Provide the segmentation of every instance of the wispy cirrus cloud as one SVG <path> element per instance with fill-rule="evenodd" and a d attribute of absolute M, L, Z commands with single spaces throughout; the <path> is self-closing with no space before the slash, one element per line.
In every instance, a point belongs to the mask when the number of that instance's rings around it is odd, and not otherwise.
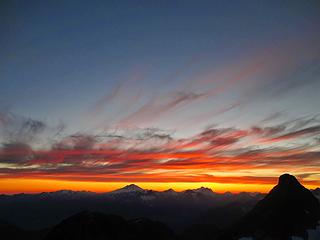
<path fill-rule="evenodd" d="M 39 142 L 43 141 L 43 137 L 47 141 L 56 137 L 59 137 L 60 133 L 65 129 L 65 125 L 61 123 L 54 126 L 49 125 L 44 121 L 11 113 L 9 110 L 4 112 L 0 112 L 0 142 L 6 144 L 17 143 L 34 144 L 35 142 Z"/>
<path fill-rule="evenodd" d="M 189 103 L 194 101 L 202 97 L 204 95 L 190 92 L 173 92 L 161 97 L 153 99 L 142 106 L 134 112 L 130 114 L 123 119 L 119 121 L 120 122 L 116 124 L 123 127 L 130 126 L 137 126 L 138 124 L 153 121 L 158 119 L 178 107 Z"/>
<path fill-rule="evenodd" d="M 21 144 L 3 144 L 0 151 L 0 178 L 16 177 L 92 181 L 142 181 L 165 182 L 169 181 L 180 182 L 199 182 L 203 181 L 243 183 L 254 183 L 267 184 L 273 181 L 278 174 L 284 171 L 289 171 L 299 175 L 305 183 L 314 184 L 320 183 L 314 172 L 319 172 L 319 164 L 320 158 L 318 145 L 311 140 L 319 135 L 318 126 L 305 128 L 304 126 L 291 132 L 279 125 L 266 127 L 256 126 L 247 129 L 214 127 L 206 130 L 189 138 L 176 138 L 169 132 L 158 129 L 140 129 L 118 132 L 110 131 L 100 135 L 77 134 L 67 136 L 55 142 L 50 149 L 34 149 L 30 146 Z M 287 137 L 283 138 L 277 136 L 290 136 L 290 139 L 298 144 L 301 139 L 308 137 L 309 144 L 295 146 L 275 145 L 273 140 L 278 137 L 277 142 L 285 141 Z M 259 144 L 261 139 L 269 139 L 270 143 Z M 291 122 L 292 126 L 297 126 L 298 119 L 297 122 Z M 222 172 L 227 172 L 229 176 L 223 176 Z"/>
<path fill-rule="evenodd" d="M 303 53 L 303 64 L 296 57 L 301 51 L 292 51 L 292 45 L 281 51 L 263 51 L 248 57 L 245 61 L 236 62 L 233 67 L 225 66 L 223 70 L 205 75 L 196 75 L 189 81 L 174 81 L 174 89 L 140 87 L 140 81 L 146 78 L 143 73 L 134 74 L 125 81 L 115 85 L 113 89 L 96 101 L 82 117 L 94 123 L 94 130 L 85 130 L 72 133 L 65 131 L 65 125 L 52 126 L 43 121 L 15 115 L 8 112 L 0 114 L 1 147 L 0 152 L 0 178 L 44 178 L 64 180 L 112 181 L 193 182 L 208 181 L 242 183 L 269 183 L 284 171 L 289 171 L 300 176 L 306 183 L 320 184 L 319 176 L 313 173 L 319 172 L 319 146 L 320 120 L 318 115 L 290 118 L 287 109 L 282 110 L 276 109 L 249 126 L 238 124 L 227 126 L 212 125 L 206 129 L 204 123 L 220 122 L 217 117 L 277 95 L 278 101 L 286 92 L 286 83 L 275 84 L 278 80 L 295 73 L 299 76 L 312 73 L 316 68 L 317 56 L 309 50 Z M 188 136 L 174 134 L 176 129 L 196 127 L 205 129 Z M 176 123 L 170 131 L 163 130 L 159 121 L 165 119 Z M 296 77 L 291 86 L 294 90 L 306 86 Z M 192 61 L 180 71 L 173 72 L 172 77 L 182 76 L 182 70 L 195 63 Z M 311 61 L 313 68 L 302 67 Z M 185 113 L 184 118 L 177 118 L 181 113 Z M 311 79 L 307 85 L 315 83 Z"/>

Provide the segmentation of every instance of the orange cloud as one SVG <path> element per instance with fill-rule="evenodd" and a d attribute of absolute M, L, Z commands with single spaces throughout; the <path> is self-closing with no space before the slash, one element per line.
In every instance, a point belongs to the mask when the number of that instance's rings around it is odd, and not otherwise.
<path fill-rule="evenodd" d="M 175 139 L 166 134 L 151 130 L 139 133 L 136 137 L 120 136 L 115 136 L 118 144 L 114 144 L 111 134 L 107 139 L 98 140 L 99 136 L 74 136 L 55 144 L 51 150 L 36 150 L 25 144 L 18 144 L 4 145 L 0 151 L 0 182 L 6 179 L 43 179 L 60 181 L 85 182 L 126 182 L 193 183 L 209 182 L 219 184 L 235 184 L 244 186 L 248 184 L 261 185 L 271 185 L 282 172 L 291 172 L 299 176 L 305 184 L 314 186 L 320 184 L 320 153 L 312 144 L 312 137 L 309 145 L 296 147 L 275 146 L 273 141 L 260 145 L 260 139 L 274 139 L 274 135 L 290 136 L 294 139 L 317 134 L 317 127 L 313 127 L 298 129 L 290 133 L 284 128 L 275 126 L 266 128 L 256 127 L 247 129 L 225 128 L 211 128 L 189 139 Z M 149 145 L 154 140 L 160 140 L 163 142 L 155 146 Z M 131 148 L 126 147 L 128 142 L 136 143 Z"/>

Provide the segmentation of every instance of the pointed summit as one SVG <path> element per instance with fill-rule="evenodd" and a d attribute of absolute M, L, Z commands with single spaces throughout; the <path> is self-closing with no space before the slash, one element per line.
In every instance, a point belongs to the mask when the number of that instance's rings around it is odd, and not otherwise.
<path fill-rule="evenodd" d="M 302 186 L 296 178 L 292 175 L 286 173 L 286 174 L 281 175 L 279 178 L 278 182 L 278 186 L 282 186 L 291 187 L 295 186 L 298 187 L 296 186 L 302 187 Z"/>
<path fill-rule="evenodd" d="M 255 206 L 239 224 L 236 228 L 237 236 L 249 236 L 255 239 L 291 239 L 291 236 L 299 236 L 305 238 L 307 234 L 306 230 L 315 228 L 320 220 L 320 205 L 318 201 L 309 190 L 299 183 L 299 181 L 293 176 L 289 174 L 282 174 L 279 178 L 278 184 L 269 192 L 265 198 L 258 202 Z"/>

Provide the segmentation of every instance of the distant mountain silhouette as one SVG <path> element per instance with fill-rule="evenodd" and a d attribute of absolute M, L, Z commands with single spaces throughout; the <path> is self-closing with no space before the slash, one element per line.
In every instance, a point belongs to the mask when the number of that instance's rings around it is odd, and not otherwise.
<path fill-rule="evenodd" d="M 311 192 L 299 183 L 293 175 L 285 174 L 280 176 L 278 183 L 263 200 L 259 201 L 255 207 L 230 231 L 230 238 L 236 239 L 241 236 L 250 236 L 257 240 L 263 239 L 282 240 L 291 239 L 291 236 L 299 236 L 307 239 L 307 229 L 315 228 L 320 218 L 320 206 L 319 202 Z"/>
<path fill-rule="evenodd" d="M 6 220 L 14 223 L 20 227 L 27 229 L 39 229 L 51 227 L 66 218 L 76 213 L 86 210 L 118 215 L 130 219 L 141 217 L 158 220 L 165 223 L 171 227 L 180 230 L 193 223 L 197 223 L 197 219 L 204 215 L 208 211 L 213 208 L 218 210 L 229 204 L 235 204 L 246 211 L 250 210 L 245 202 L 250 201 L 257 202 L 262 197 L 246 193 L 234 194 L 230 193 L 224 194 L 215 193 L 209 188 L 200 188 L 177 192 L 171 189 L 164 191 L 147 190 L 132 184 L 111 192 L 99 193 L 80 191 L 63 190 L 54 192 L 46 192 L 38 194 L 30 194 L 0 195 L 0 217 Z M 227 218 L 232 217 L 230 220 L 226 219 L 225 223 L 231 223 L 234 218 L 228 214 Z M 221 222 L 218 218 L 212 217 L 213 223 Z"/>
<path fill-rule="evenodd" d="M 134 184 L 129 184 L 131 185 L 128 185 L 124 187 L 111 192 L 111 194 L 120 193 L 129 193 L 142 192 L 147 191 L 142 188 Z"/>
<path fill-rule="evenodd" d="M 105 239 L 113 239 L 116 235 L 118 240 L 129 239 L 164 239 L 172 237 L 174 233 L 169 228 L 176 230 L 179 240 L 195 240 L 238 239 L 243 236 L 254 237 L 255 240 L 286 240 L 293 235 L 306 237 L 306 229 L 312 229 L 320 218 L 319 202 L 315 196 L 319 196 L 319 189 L 309 191 L 300 184 L 295 177 L 288 174 L 280 176 L 278 184 L 268 194 L 250 193 L 243 192 L 238 194 L 228 193 L 219 194 L 205 187 L 178 192 L 171 189 L 164 191 L 147 190 L 133 184 L 114 191 L 105 193 L 81 192 L 65 190 L 35 194 L 0 195 L 0 218 L 12 223 L 0 222 L 0 239 L 20 240 L 33 239 L 31 240 L 43 239 L 44 233 L 51 230 L 46 239 L 65 239 L 59 234 L 84 240 L 88 233 L 88 239 L 97 239 L 101 236 Z M 135 219 L 129 221 L 124 219 Z"/>
<path fill-rule="evenodd" d="M 131 221 L 127 221 L 120 217 L 115 215 L 107 215 L 102 213 L 85 211 L 74 215 L 69 218 L 64 220 L 50 231 L 45 239 L 46 240 L 119 240 L 142 240 L 146 239 L 165 240 L 169 240 L 174 239 L 174 233 L 162 223 L 145 219 L 136 219 Z"/>

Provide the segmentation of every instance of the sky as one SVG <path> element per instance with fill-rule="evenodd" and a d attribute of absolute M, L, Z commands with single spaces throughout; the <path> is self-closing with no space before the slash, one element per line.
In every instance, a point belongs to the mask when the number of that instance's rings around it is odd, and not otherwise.
<path fill-rule="evenodd" d="M 132 182 L 146 188 L 160 190 L 171 188 L 178 190 L 207 186 L 218 192 L 267 191 L 277 182 L 277 177 L 286 172 L 293 174 L 309 188 L 320 186 L 320 26 L 320 1 L 80 1 L 0 1 L 0 192 L 7 193 L 52 191 L 61 189 L 86 190 L 101 192 L 115 189 Z"/>

